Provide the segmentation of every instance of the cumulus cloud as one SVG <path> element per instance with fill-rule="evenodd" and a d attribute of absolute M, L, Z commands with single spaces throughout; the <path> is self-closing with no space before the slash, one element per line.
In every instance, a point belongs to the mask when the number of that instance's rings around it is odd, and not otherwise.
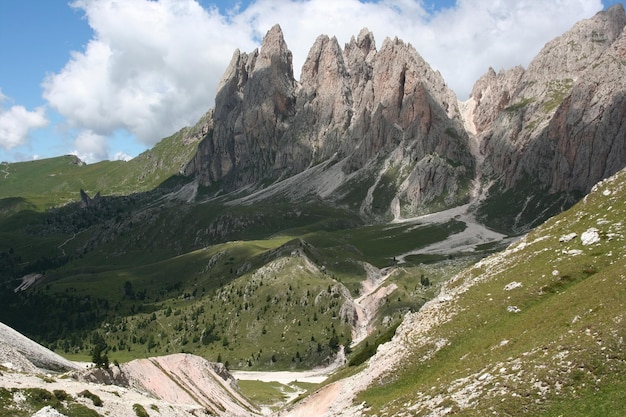
<path fill-rule="evenodd" d="M 590 17 L 603 8 L 601 0 L 556 0 L 548 2 L 537 0 L 499 1 L 487 2 L 479 0 L 458 0 L 456 8 L 447 10 L 435 16 L 428 24 L 428 29 L 432 34 L 432 42 L 426 42 L 416 39 L 414 43 L 431 65 L 439 69 L 460 98 L 464 99 L 468 96 L 475 81 L 491 66 L 496 70 L 509 68 L 519 65 L 527 66 L 547 42 L 567 31 L 579 20 Z"/>
<path fill-rule="evenodd" d="M 107 159 L 109 154 L 109 147 L 106 137 L 95 133 L 89 130 L 86 130 L 79 133 L 74 142 L 75 149 L 69 153 L 75 155 L 83 161 L 87 163 L 91 163 Z"/>
<path fill-rule="evenodd" d="M 27 110 L 24 106 L 18 105 L 14 105 L 7 109 L 2 106 L 2 102 L 7 101 L 8 97 L 4 96 L 0 90 L 0 145 L 8 150 L 25 143 L 31 130 L 47 126 L 49 122 L 45 115 L 45 108 L 39 107 L 32 111 Z"/>
<path fill-rule="evenodd" d="M 59 73 L 48 76 L 44 82 L 44 97 L 55 110 L 66 117 L 71 127 L 90 130 L 99 135 L 111 135 L 116 129 L 125 129 L 133 133 L 142 142 L 149 145 L 180 128 L 193 123 L 207 110 L 213 100 L 217 83 L 233 52 L 236 47 L 253 48 L 255 44 L 243 31 L 228 22 L 216 9 L 206 10 L 193 0 L 128 0 L 121 2 L 110 0 L 78 0 L 72 5 L 83 10 L 95 34 L 82 52 L 73 52 L 70 60 Z"/>
<path fill-rule="evenodd" d="M 241 20 L 240 26 L 250 25 L 259 37 L 275 23 L 280 23 L 287 43 L 294 55 L 294 68 L 298 74 L 316 37 L 321 34 L 336 36 L 341 45 L 345 44 L 364 27 L 372 31 L 379 48 L 386 37 L 399 38 L 413 45 L 429 64 L 441 72 L 447 82 L 462 100 L 467 98 L 475 81 L 491 67 L 507 69 L 517 65 L 526 66 L 548 41 L 568 30 L 579 20 L 590 17 L 603 8 L 601 0 L 558 0 L 547 2 L 540 0 L 498 0 L 494 1 L 474 0 L 457 0 L 455 6 L 435 11 L 428 5 L 432 2 L 421 0 L 384 0 L 376 3 L 351 0 L 329 3 L 323 0 L 291 1 L 257 0 L 236 18 Z"/>
<path fill-rule="evenodd" d="M 132 159 L 132 156 L 131 156 L 124 152 L 116 152 L 113 158 L 113 160 L 118 161 L 128 161 Z"/>
<path fill-rule="evenodd" d="M 496 69 L 528 64 L 546 42 L 567 30 L 578 20 L 589 17 L 602 8 L 601 0 L 524 0 L 508 1 L 458 0 L 454 7 L 434 11 L 427 0 L 382 0 L 378 2 L 351 0 L 256 0 L 244 8 L 235 8 L 221 15 L 217 8 L 204 9 L 194 0 L 76 0 L 72 6 L 83 10 L 95 34 L 83 51 L 73 52 L 69 61 L 59 73 L 48 76 L 44 82 L 44 95 L 50 106 L 66 117 L 71 127 L 90 130 L 94 135 L 106 136 L 119 129 L 126 129 L 148 146 L 184 126 L 193 124 L 213 103 L 218 82 L 236 48 L 248 52 L 259 46 L 263 36 L 276 22 L 282 26 L 286 41 L 294 56 L 294 71 L 297 77 L 315 37 L 321 34 L 336 36 L 340 44 L 346 43 L 365 26 L 372 31 L 379 47 L 386 37 L 398 37 L 413 45 L 434 68 L 439 70 L 461 100 L 467 97 L 473 84 L 490 66 Z"/>

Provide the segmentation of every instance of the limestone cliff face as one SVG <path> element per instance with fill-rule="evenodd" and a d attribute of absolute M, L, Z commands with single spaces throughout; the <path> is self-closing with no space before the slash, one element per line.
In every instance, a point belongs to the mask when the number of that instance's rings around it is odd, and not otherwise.
<path fill-rule="evenodd" d="M 285 120 L 294 113 L 295 99 L 295 84 L 292 67 L 292 56 L 285 43 L 280 27 L 276 26 L 267 33 L 260 51 L 256 50 L 249 54 L 236 50 L 219 86 L 211 127 L 200 146 L 196 156 L 185 172 L 195 172 L 206 184 L 227 179 L 233 189 L 254 183 L 271 173 L 279 140 L 286 129 Z"/>
<path fill-rule="evenodd" d="M 477 82 L 470 98 L 474 105 L 473 120 L 485 160 L 482 171 L 497 181 L 498 194 L 518 188 L 527 191 L 531 189 L 552 201 L 554 210 L 559 210 L 590 190 L 598 181 L 615 173 L 626 164 L 626 76 L 625 35 L 626 16 L 620 4 L 575 25 L 570 31 L 548 43 L 526 69 L 517 68 L 497 74 L 491 70 Z M 507 213 L 517 218 L 518 224 L 508 224 L 514 229 L 523 230 L 534 215 L 540 215 L 549 205 L 536 199 L 525 213 Z"/>
<path fill-rule="evenodd" d="M 493 68 L 489 68 L 488 72 L 477 81 L 473 88 L 470 98 L 474 103 L 475 108 L 472 121 L 476 131 L 482 133 L 488 131 L 492 126 L 494 121 L 498 116 L 509 104 L 524 73 L 524 69 L 520 66 L 507 71 L 501 70 L 497 75 Z"/>
<path fill-rule="evenodd" d="M 260 50 L 247 54 L 236 51 L 219 87 L 211 127 L 185 172 L 198 176 L 205 185 L 219 184 L 226 192 L 248 187 L 252 191 L 262 184 L 275 183 L 323 163 L 327 170 L 307 177 L 307 184 L 295 184 L 293 194 L 302 197 L 303 186 L 310 195 L 323 194 L 315 184 L 325 182 L 323 196 L 343 203 L 348 198 L 347 183 L 358 183 L 361 189 L 355 197 L 363 212 L 383 215 L 429 211 L 428 205 L 436 201 L 439 209 L 467 201 L 469 181 L 474 174 L 474 163 L 458 109 L 456 96 L 446 85 L 440 74 L 432 70 L 412 46 L 397 39 L 386 39 L 378 52 L 372 34 L 365 29 L 342 49 L 335 38 L 320 36 L 310 50 L 299 82 L 294 80 L 291 57 L 279 26 L 274 26 L 265 37 Z M 328 187 L 328 170 L 340 180 Z"/>
<path fill-rule="evenodd" d="M 359 210 L 364 216 L 400 217 L 444 209 L 469 201 L 478 175 L 489 192 L 486 200 L 479 200 L 482 219 L 498 219 L 493 226 L 520 232 L 574 202 L 598 181 L 620 170 L 626 163 L 626 15 L 620 4 L 575 25 L 570 31 L 548 43 L 527 68 L 517 67 L 496 73 L 492 68 L 478 80 L 468 101 L 460 104 L 439 73 L 433 70 L 410 44 L 387 38 L 378 50 L 372 33 L 364 29 L 342 48 L 335 39 L 322 34 L 311 47 L 298 82 L 293 77 L 292 57 L 278 25 L 266 34 L 260 49 L 247 54 L 236 50 L 219 86 L 215 107 L 203 126 L 206 134 L 185 173 L 225 192 L 246 190 L 254 199 L 276 197 L 287 199 L 319 198 Z"/>

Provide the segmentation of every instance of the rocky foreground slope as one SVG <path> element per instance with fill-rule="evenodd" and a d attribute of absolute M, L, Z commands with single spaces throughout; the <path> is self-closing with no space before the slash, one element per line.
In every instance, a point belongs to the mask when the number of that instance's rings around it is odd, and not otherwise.
<path fill-rule="evenodd" d="M 78 365 L 58 355 L 2 323 L 0 323 L 0 365 L 11 370 L 33 372 L 38 369 L 42 369 L 52 371 L 65 371 L 78 369 Z"/>
<path fill-rule="evenodd" d="M 240 392 L 236 381 L 222 364 L 212 363 L 198 356 L 187 354 L 175 354 L 161 357 L 141 359 L 103 369 L 83 366 L 66 360 L 0 322 L 0 411 L 12 416 L 29 416 L 46 417 L 96 415 L 135 416 L 138 408 L 149 410 L 149 415 L 172 417 L 195 415 L 250 416 L 260 414 L 260 409 L 254 405 Z"/>
<path fill-rule="evenodd" d="M 622 394 L 626 384 L 626 329 L 624 325 L 626 306 L 626 205 L 626 169 L 596 185 L 590 194 L 570 210 L 551 219 L 502 252 L 485 259 L 450 280 L 437 298 L 429 302 L 418 312 L 408 314 L 391 342 L 381 346 L 362 371 L 324 387 L 290 409 L 283 416 L 344 416 L 543 415 L 587 416 L 600 411 L 603 415 L 622 416 L 626 410 Z"/>

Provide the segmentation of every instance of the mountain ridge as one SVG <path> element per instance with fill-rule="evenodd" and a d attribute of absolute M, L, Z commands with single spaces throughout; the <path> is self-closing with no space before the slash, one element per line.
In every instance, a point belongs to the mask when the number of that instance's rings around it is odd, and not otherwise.
<path fill-rule="evenodd" d="M 571 30 L 549 42 L 531 62 L 526 70 L 519 67 L 496 74 L 492 69 L 476 83 L 470 98 L 474 105 L 474 122 L 485 159 L 482 170 L 497 181 L 489 190 L 495 197 L 482 208 L 491 215 L 490 223 L 519 231 L 536 223 L 535 217 L 540 220 L 557 213 L 583 196 L 599 181 L 619 171 L 625 164 L 625 160 L 624 93 L 626 89 L 623 79 L 625 60 L 620 48 L 625 41 L 626 16 L 622 5 L 618 4 L 576 24 Z M 506 209 L 499 217 L 509 216 L 509 221 L 493 221 L 497 214 L 490 207 L 498 207 L 499 196 L 514 197 L 521 206 L 525 197 L 515 195 L 515 188 L 527 191 L 534 189 L 537 195 L 522 208 Z"/>
<path fill-rule="evenodd" d="M 473 159 L 461 139 L 462 129 L 454 94 L 411 46 L 397 39 L 386 39 L 380 50 L 376 50 L 373 35 L 365 29 L 342 50 L 334 37 L 320 36 L 313 46 L 304 65 L 300 83 L 294 81 L 290 53 L 285 52 L 286 46 L 278 25 L 268 32 L 260 50 L 247 55 L 236 52 L 220 84 L 223 88 L 217 93 L 213 129 L 200 144 L 198 153 L 184 173 L 197 176 L 204 185 L 221 182 L 226 192 L 242 187 L 257 187 L 264 180 L 275 183 L 323 164 L 341 181 L 332 188 L 324 191 L 325 198 L 345 203 L 346 183 L 360 182 L 367 187 L 358 198 L 361 205 L 383 177 L 385 172 L 378 173 L 375 185 L 367 177 L 386 164 L 396 171 L 401 164 L 404 170 L 392 186 L 399 189 L 407 212 L 415 211 L 424 199 L 434 200 L 446 192 L 441 208 L 467 200 L 462 184 L 467 184 L 473 172 Z M 388 213 L 392 202 L 385 196 L 381 201 L 383 214 Z M 281 87 L 267 92 L 263 86 L 267 83 Z M 373 204 L 366 204 L 360 211 L 367 215 Z M 315 186 L 297 183 L 316 194 Z M 419 136 L 423 141 L 408 141 L 407 136 Z M 406 181 L 411 175 L 418 176 L 421 182 Z M 277 70 L 268 70 L 267 62 L 275 63 Z M 255 56 L 273 56 L 260 61 Z M 258 95 L 268 98 L 258 104 Z M 312 176 L 324 178 L 324 172 Z M 431 169 L 428 175 L 419 172 Z"/>
<path fill-rule="evenodd" d="M 219 86 L 215 104 L 194 127 L 179 132 L 183 144 L 194 144 L 167 174 L 183 174 L 214 193 L 244 196 L 254 194 L 253 200 L 281 198 L 290 201 L 317 199 L 356 211 L 367 221 L 389 220 L 443 210 L 471 201 L 477 204 L 479 218 L 493 228 L 510 233 L 521 233 L 577 201 L 598 181 L 614 173 L 626 164 L 624 113 L 625 85 L 621 76 L 626 59 L 625 12 L 620 4 L 576 24 L 571 30 L 547 43 L 527 68 L 517 67 L 497 73 L 491 68 L 475 84 L 469 99 L 463 103 L 411 45 L 388 37 L 378 50 L 372 33 L 365 28 L 341 48 L 336 39 L 321 34 L 311 48 L 298 81 L 293 76 L 291 55 L 278 24 L 269 31 L 260 48 L 248 54 L 236 50 Z M 149 152 L 126 165 L 134 166 L 144 159 L 138 178 L 160 173 Z M 526 193 L 536 191 L 528 201 Z"/>
<path fill-rule="evenodd" d="M 486 202 L 478 209 L 493 227 L 518 233 L 568 206 L 585 194 L 596 182 L 618 171 L 626 162 L 623 121 L 623 56 L 626 16 L 620 4 L 576 24 L 570 31 L 548 43 L 526 69 L 519 67 L 497 73 L 491 69 L 477 81 L 467 102 L 459 102 L 439 73 L 431 69 L 414 48 L 398 39 L 386 38 L 378 51 L 372 33 L 365 28 L 342 49 L 334 38 L 322 35 L 315 41 L 304 64 L 300 81 L 294 80 L 291 57 L 279 26 L 270 29 L 261 47 L 250 54 L 235 53 L 221 83 L 216 99 L 213 128 L 200 144 L 198 152 L 184 173 L 199 179 L 204 185 L 217 184 L 224 191 L 245 190 L 263 195 L 262 188 L 291 178 L 292 185 L 282 184 L 284 198 L 299 199 L 306 193 L 338 204 L 359 205 L 359 212 L 367 218 L 397 218 L 437 211 L 470 201 L 472 181 L 488 190 Z M 515 197 L 518 207 L 494 220 L 503 195 Z M 542 195 L 524 207 L 523 197 L 517 194 L 537 186 Z M 575 109 L 586 99 L 588 110 L 580 114 Z M 295 175 L 300 175 L 308 180 L 298 182 Z M 268 91 L 266 84 L 277 86 Z"/>
<path fill-rule="evenodd" d="M 84 165 L 75 157 L 2 166 L 0 212 L 1 319 L 63 354 L 87 356 L 98 345 L 113 359 L 128 360 L 188 350 L 241 370 L 300 370 L 335 362 L 344 348 L 348 364 L 335 378 L 363 371 L 352 388 L 348 380 L 321 390 L 342 396 L 327 413 L 393 415 L 412 412 L 471 413 L 472 408 L 514 414 L 531 409 L 539 414 L 567 408 L 567 402 L 587 406 L 593 393 L 582 388 L 599 386 L 605 404 L 620 403 L 610 391 L 625 386 L 597 363 L 623 371 L 618 311 L 623 269 L 623 171 L 591 188 L 590 183 L 624 167 L 626 19 L 623 7 L 617 6 L 586 20 L 546 45 L 527 69 L 490 70 L 477 82 L 470 99 L 462 103 L 410 44 L 389 37 L 377 49 L 373 34 L 365 28 L 341 49 L 335 38 L 321 35 L 311 49 L 299 81 L 294 80 L 290 53 L 279 26 L 271 28 L 258 51 L 235 53 L 221 83 L 216 103 L 195 126 L 183 129 L 133 161 Z M 507 237 L 483 226 L 519 236 L 578 201 L 574 208 L 524 236 L 500 255 L 484 258 L 501 249 Z M 533 340 L 542 340 L 558 369 L 543 360 Z M 419 332 L 426 324 L 416 318 L 430 315 L 433 319 L 424 338 Z M 101 192 L 97 204 L 81 204 L 81 189 L 86 199 Z M 522 367 L 526 358 L 546 374 Z M 609 348 L 613 357 L 603 357 L 599 347 Z M 396 341 L 383 346 L 396 331 Z"/>

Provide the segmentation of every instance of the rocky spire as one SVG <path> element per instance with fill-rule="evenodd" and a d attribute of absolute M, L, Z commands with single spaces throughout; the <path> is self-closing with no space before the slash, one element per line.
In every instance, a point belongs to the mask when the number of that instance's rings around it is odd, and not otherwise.
<path fill-rule="evenodd" d="M 290 122 L 290 126 L 279 152 L 277 160 L 277 168 L 283 170 L 301 171 L 314 161 L 326 160 L 341 148 L 352 117 L 352 95 L 348 85 L 349 75 L 345 65 L 341 50 L 336 39 L 323 35 L 317 38 L 308 55 L 303 67 L 296 102 L 296 113 Z"/>
<path fill-rule="evenodd" d="M 508 106 L 520 82 L 520 80 L 525 71 L 521 66 L 517 66 L 509 70 L 502 70 L 497 73 L 491 67 L 475 84 L 469 98 L 475 102 L 475 106 L 473 114 L 473 122 L 477 133 L 479 134 L 490 128 L 493 122 L 502 111 L 502 110 Z"/>
<path fill-rule="evenodd" d="M 412 46 L 397 39 L 387 39 L 378 52 L 372 33 L 365 28 L 341 50 L 336 38 L 323 35 L 317 38 L 307 57 L 299 84 L 293 78 L 292 59 L 279 26 L 273 26 L 265 37 L 260 50 L 247 54 L 236 51 L 220 84 L 212 126 L 187 172 L 195 171 L 205 185 L 220 182 L 229 190 L 290 177 L 320 163 L 332 164 L 339 177 L 363 177 L 366 182 L 384 173 L 375 171 L 393 165 L 394 178 L 392 187 L 400 193 L 409 213 L 445 194 L 445 206 L 466 199 L 462 191 L 473 174 L 474 164 L 456 106 L 456 96 L 446 85 L 442 77 L 427 64 Z M 299 185 L 295 194 L 316 193 L 316 180 L 326 184 L 324 195 L 331 195 L 343 182 L 318 179 Z M 390 213 L 394 193 L 385 193 L 385 201 L 366 201 L 363 211 L 368 214 L 375 204 L 381 213 Z"/>
<path fill-rule="evenodd" d="M 254 183 L 270 172 L 274 164 L 274 159 L 277 142 L 285 128 L 284 121 L 294 113 L 296 83 L 293 77 L 292 55 L 285 42 L 280 26 L 276 25 L 264 37 L 260 51 L 256 50 L 248 54 L 235 51 L 220 83 L 215 102 L 213 127 L 199 146 L 197 155 L 185 171 L 194 172 L 208 184 L 228 178 L 230 186 L 234 188 Z"/>

